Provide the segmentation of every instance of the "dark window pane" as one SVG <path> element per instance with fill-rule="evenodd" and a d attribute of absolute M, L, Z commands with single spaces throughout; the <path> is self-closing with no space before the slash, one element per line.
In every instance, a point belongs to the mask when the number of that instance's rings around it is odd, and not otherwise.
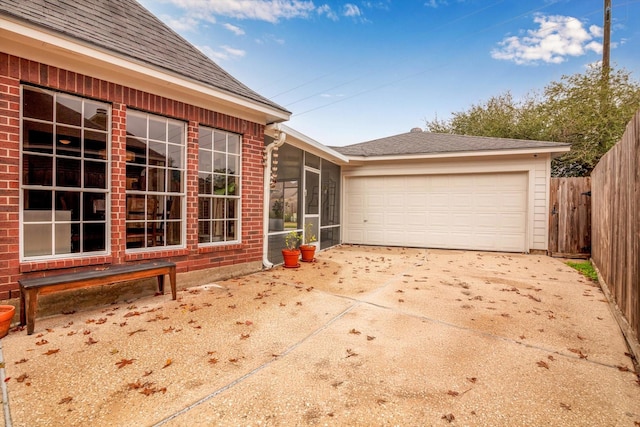
<path fill-rule="evenodd" d="M 72 191 L 58 191 L 55 193 L 56 215 L 56 220 L 67 221 L 71 220 L 76 221 L 80 221 L 80 193 Z"/>
<path fill-rule="evenodd" d="M 28 185 L 38 185 L 49 186 L 53 185 L 53 159 L 54 158 L 27 154 L 23 154 L 23 184 Z"/>
<path fill-rule="evenodd" d="M 52 221 L 52 192 L 43 190 L 24 190 L 23 194 L 24 214 L 24 222 L 47 221 Z M 31 213 L 31 211 L 41 211 L 37 213 Z"/>
<path fill-rule="evenodd" d="M 149 165 L 160 166 L 166 166 L 167 157 L 166 153 L 167 145 L 163 143 L 159 143 L 151 141 L 149 143 Z"/>
<path fill-rule="evenodd" d="M 167 219 L 182 219 L 182 202 L 183 198 L 178 196 L 167 196 Z"/>
<path fill-rule="evenodd" d="M 106 225 L 103 223 L 89 223 L 83 225 L 83 239 L 82 243 L 84 252 L 93 251 L 104 251 L 106 248 Z"/>
<path fill-rule="evenodd" d="M 84 140 L 84 154 L 86 158 L 100 159 L 107 160 L 107 153 L 106 149 L 107 143 L 107 133 L 102 133 L 90 131 L 85 131 Z"/>
<path fill-rule="evenodd" d="M 340 225 L 340 167 L 333 163 L 324 160 L 322 161 L 321 178 L 321 226 Z"/>
<path fill-rule="evenodd" d="M 26 117 L 49 121 L 53 121 L 53 96 L 40 89 L 34 88 L 29 88 L 25 87 L 23 90 L 23 116 Z"/>
<path fill-rule="evenodd" d="M 211 225 L 210 221 L 199 221 L 198 226 L 198 239 L 199 243 L 207 243 L 211 242 L 211 238 L 210 233 L 211 229 Z"/>
<path fill-rule="evenodd" d="M 98 188 L 105 189 L 107 184 L 106 175 L 106 163 L 100 162 L 85 161 L 85 171 L 84 169 L 85 176 L 85 180 L 84 184 L 85 188 Z"/>
<path fill-rule="evenodd" d="M 309 153 L 307 153 L 309 152 L 305 153 L 305 165 L 316 169 L 320 169 L 320 157 Z"/>
<path fill-rule="evenodd" d="M 230 175 L 227 179 L 228 184 L 227 185 L 227 195 L 238 195 L 238 191 L 237 178 Z"/>
<path fill-rule="evenodd" d="M 76 253 L 80 252 L 80 225 L 66 222 L 58 222 L 54 225 L 55 233 L 55 254 L 63 254 Z"/>
<path fill-rule="evenodd" d="M 198 206 L 199 207 L 198 212 L 198 218 L 201 219 L 210 219 L 211 217 L 211 210 L 212 212 L 211 205 L 212 203 L 211 198 L 205 197 L 199 197 Z"/>
<path fill-rule="evenodd" d="M 66 124 L 77 126 L 82 126 L 82 101 L 78 98 L 73 97 L 73 98 L 62 95 L 58 95 L 56 101 L 56 122 Z"/>
<path fill-rule="evenodd" d="M 83 193 L 83 221 L 100 221 L 105 219 L 106 209 L 106 194 L 102 193 Z"/>
<path fill-rule="evenodd" d="M 181 235 L 181 221 L 168 221 L 167 224 L 167 232 L 166 237 L 168 245 L 178 245 L 182 244 Z"/>
<path fill-rule="evenodd" d="M 174 170 L 170 170 L 168 171 L 170 179 L 168 191 L 171 192 L 181 192 L 182 190 L 182 179 L 183 173 L 182 171 Z"/>
<path fill-rule="evenodd" d="M 178 145 L 168 144 L 168 166 L 175 168 L 183 168 L 183 147 Z"/>
<path fill-rule="evenodd" d="M 26 151 L 46 153 L 53 153 L 53 124 L 33 122 L 28 120 L 23 120 L 23 149 Z"/>
<path fill-rule="evenodd" d="M 149 175 L 148 180 L 148 190 L 150 191 L 165 192 L 165 169 L 161 168 L 155 168 L 149 167 L 148 171 Z"/>
<path fill-rule="evenodd" d="M 127 164 L 126 167 L 126 190 L 146 190 L 146 168 L 143 166 L 138 166 Z"/>
<path fill-rule="evenodd" d="M 80 176 L 81 174 L 80 170 L 81 161 L 76 159 L 56 158 L 56 185 L 64 187 L 81 187 L 81 182 Z"/>
<path fill-rule="evenodd" d="M 240 158 L 239 156 L 229 155 L 228 158 L 228 162 L 227 169 L 228 173 L 234 175 L 238 175 L 240 172 Z"/>
<path fill-rule="evenodd" d="M 81 156 L 81 146 L 82 142 L 81 137 L 81 130 L 76 128 L 72 128 L 61 126 L 56 126 L 56 154 L 61 155 L 79 157 Z"/>
<path fill-rule="evenodd" d="M 146 143 L 142 140 L 135 138 L 128 137 L 126 147 L 126 162 L 131 163 L 143 164 L 143 165 L 147 163 Z"/>
<path fill-rule="evenodd" d="M 222 173 L 226 173 L 226 156 L 224 153 L 220 153 L 214 152 L 213 154 L 214 158 L 214 162 L 213 169 L 214 172 Z"/>
<path fill-rule="evenodd" d="M 211 194 L 212 182 L 211 184 L 212 179 L 212 175 L 210 174 L 203 173 L 199 173 L 198 178 L 198 182 L 199 194 Z"/>

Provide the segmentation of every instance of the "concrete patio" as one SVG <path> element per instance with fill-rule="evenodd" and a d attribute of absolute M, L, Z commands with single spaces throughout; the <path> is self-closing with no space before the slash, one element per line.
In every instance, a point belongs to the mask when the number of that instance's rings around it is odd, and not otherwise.
<path fill-rule="evenodd" d="M 163 426 L 347 425 L 588 426 L 632 426 L 640 424 L 640 385 L 621 333 L 600 288 L 557 259 L 535 255 L 345 246 L 318 253 L 317 261 L 292 270 L 280 268 L 180 291 L 175 302 L 167 294 L 37 320 L 34 335 L 15 329 L 1 341 L 5 381 L 4 422 L 16 426 Z"/>

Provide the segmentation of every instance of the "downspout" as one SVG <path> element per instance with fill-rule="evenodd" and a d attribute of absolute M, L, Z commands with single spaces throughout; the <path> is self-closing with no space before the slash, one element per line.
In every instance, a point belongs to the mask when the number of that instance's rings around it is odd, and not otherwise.
<path fill-rule="evenodd" d="M 285 143 L 286 133 L 281 128 L 279 123 L 267 125 L 266 130 L 271 130 L 275 132 L 275 141 L 265 147 L 263 157 L 264 174 L 263 181 L 264 182 L 263 189 L 264 193 L 263 198 L 263 265 L 265 269 L 269 269 L 273 267 L 273 263 L 268 260 L 268 243 L 270 199 L 270 192 L 275 183 L 275 176 L 277 172 L 277 161 L 272 165 L 273 152 Z"/>

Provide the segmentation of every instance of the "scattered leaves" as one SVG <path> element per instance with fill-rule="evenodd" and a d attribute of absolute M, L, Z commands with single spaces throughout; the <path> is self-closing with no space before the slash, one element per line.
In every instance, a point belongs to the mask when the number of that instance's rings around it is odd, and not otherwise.
<path fill-rule="evenodd" d="M 572 410 L 571 405 L 567 404 L 561 402 L 560 405 L 560 407 L 564 409 L 569 411 Z"/>
<path fill-rule="evenodd" d="M 549 365 L 544 361 L 538 361 L 537 364 L 537 366 L 547 369 L 549 369 Z"/>
<path fill-rule="evenodd" d="M 18 383 L 22 383 L 23 382 L 28 378 L 29 378 L 28 374 L 24 373 L 23 374 L 16 378 L 16 380 Z"/>
<path fill-rule="evenodd" d="M 454 421 L 455 420 L 455 416 L 453 414 L 449 413 L 442 416 L 441 419 L 443 419 L 449 422 L 450 423 Z"/>
<path fill-rule="evenodd" d="M 361 334 L 361 332 L 355 329 L 351 329 L 349 332 L 350 334 L 359 335 Z"/>
<path fill-rule="evenodd" d="M 15 365 L 25 363 L 29 360 L 27 359 L 23 358 L 18 361 L 14 362 L 14 364 L 17 364 Z"/>
<path fill-rule="evenodd" d="M 40 346 L 48 344 L 48 341 L 46 339 L 42 339 L 42 340 L 36 342 L 35 344 L 38 346 Z"/>
<path fill-rule="evenodd" d="M 50 355 L 52 355 L 57 353 L 61 350 L 59 349 L 51 349 L 49 350 L 45 353 L 42 354 L 49 356 Z"/>
<path fill-rule="evenodd" d="M 137 333 L 143 332 L 147 332 L 146 331 L 145 329 L 137 329 L 137 330 L 130 332 L 129 331 L 129 336 L 131 336 Z"/>
<path fill-rule="evenodd" d="M 118 369 L 120 369 L 127 365 L 131 364 L 137 359 L 124 359 L 124 358 L 114 364 L 118 366 Z"/>
<path fill-rule="evenodd" d="M 63 398 L 57 403 L 60 404 L 67 404 L 72 402 L 73 398 L 69 396 Z"/>
<path fill-rule="evenodd" d="M 166 368 L 172 364 L 172 359 L 167 359 L 164 366 L 163 365 L 162 369 Z"/>
<path fill-rule="evenodd" d="M 347 356 L 346 356 L 347 358 L 357 356 L 359 355 L 356 353 L 351 349 L 348 349 L 346 350 Z"/>
<path fill-rule="evenodd" d="M 89 337 L 87 341 L 85 343 L 88 345 L 90 345 L 98 343 L 98 341 L 93 339 L 92 337 Z"/>

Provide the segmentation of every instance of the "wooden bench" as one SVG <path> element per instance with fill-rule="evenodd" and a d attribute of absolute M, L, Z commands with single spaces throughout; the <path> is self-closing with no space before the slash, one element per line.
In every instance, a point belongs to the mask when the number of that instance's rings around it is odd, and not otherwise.
<path fill-rule="evenodd" d="M 20 325 L 27 325 L 27 334 L 31 335 L 34 330 L 38 296 L 62 291 L 116 283 L 125 281 L 129 281 L 157 276 L 159 293 L 164 294 L 164 275 L 169 274 L 173 301 L 177 299 L 176 288 L 176 268 L 175 263 L 163 261 L 156 262 L 113 266 L 104 268 L 57 275 L 19 280 L 20 290 Z"/>

